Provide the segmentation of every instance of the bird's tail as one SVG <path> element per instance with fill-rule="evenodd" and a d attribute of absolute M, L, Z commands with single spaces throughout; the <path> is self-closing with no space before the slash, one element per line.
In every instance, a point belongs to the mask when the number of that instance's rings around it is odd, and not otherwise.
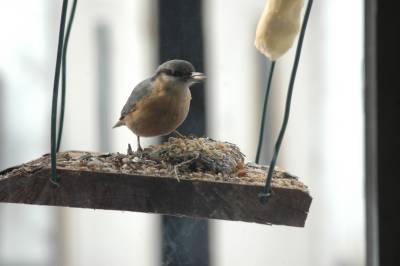
<path fill-rule="evenodd" d="M 123 120 L 119 120 L 112 128 L 115 128 L 125 125 L 125 122 Z"/>

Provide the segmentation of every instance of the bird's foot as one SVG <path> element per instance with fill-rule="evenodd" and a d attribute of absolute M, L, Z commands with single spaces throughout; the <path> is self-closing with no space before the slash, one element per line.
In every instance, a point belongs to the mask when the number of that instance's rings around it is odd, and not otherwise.
<path fill-rule="evenodd" d="M 137 149 L 136 152 L 133 152 L 133 150 L 130 144 L 128 144 L 127 154 L 131 156 L 135 156 L 141 159 L 143 158 L 144 152 L 143 148 L 140 145 Z"/>
<path fill-rule="evenodd" d="M 143 148 L 139 145 L 136 151 L 136 154 L 138 158 L 143 159 L 144 153 L 144 152 Z"/>
<path fill-rule="evenodd" d="M 129 155 L 134 155 L 134 153 L 130 144 L 128 142 L 128 146 L 127 153 Z"/>

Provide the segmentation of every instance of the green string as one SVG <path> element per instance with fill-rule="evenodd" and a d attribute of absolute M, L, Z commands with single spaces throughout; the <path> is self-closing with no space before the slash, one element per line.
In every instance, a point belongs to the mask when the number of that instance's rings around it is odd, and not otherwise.
<path fill-rule="evenodd" d="M 258 144 L 255 162 L 258 164 L 259 162 L 261 151 L 265 127 L 266 121 L 266 117 L 268 106 L 269 96 L 271 88 L 272 79 L 274 71 L 275 65 L 275 61 L 272 61 L 270 67 L 265 96 L 263 106 L 263 110 L 262 114 L 260 131 Z"/>
<path fill-rule="evenodd" d="M 77 4 L 77 0 L 74 0 L 73 3 L 68 22 L 63 49 L 62 58 L 62 76 L 61 81 L 62 79 L 61 102 L 60 115 L 58 136 L 57 141 L 57 151 L 58 153 L 60 149 L 63 130 L 64 117 L 65 111 L 66 87 L 66 76 L 67 66 L 66 68 L 67 62 L 67 51 L 69 40 L 70 35 L 75 15 L 75 12 Z"/>
<path fill-rule="evenodd" d="M 68 5 L 68 0 L 63 0 L 59 33 L 58 45 L 56 62 L 55 73 L 53 88 L 52 109 L 51 118 L 51 174 L 52 176 L 50 180 L 54 184 L 58 185 L 59 181 L 59 177 L 57 176 L 56 167 L 56 154 L 57 150 L 56 139 L 56 131 L 57 109 L 58 92 L 61 63 L 64 34 L 66 16 Z"/>
<path fill-rule="evenodd" d="M 65 43 L 64 41 L 65 25 L 67 13 L 68 5 L 68 0 L 63 0 L 60 23 L 58 45 L 54 80 L 53 89 L 52 104 L 51 123 L 51 176 L 50 181 L 54 184 L 58 186 L 60 178 L 57 174 L 56 167 L 56 155 L 60 148 L 62 132 L 63 127 L 65 103 L 66 81 L 66 63 L 67 47 L 75 13 L 77 2 L 77 0 L 74 0 L 69 19 L 68 24 L 67 31 L 65 37 Z M 60 71 L 62 67 L 62 86 L 61 105 L 59 127 L 59 133 L 56 141 L 57 131 L 56 125 L 57 123 L 58 93 L 59 87 Z"/>
<path fill-rule="evenodd" d="M 283 123 L 276 142 L 272 159 L 269 168 L 265 186 L 262 191 L 259 195 L 261 202 L 266 203 L 271 194 L 271 186 L 273 170 L 274 170 L 281 145 L 289 119 L 291 101 L 293 90 L 295 80 L 298 66 L 301 53 L 302 46 L 308 21 L 312 6 L 313 0 L 309 0 L 307 6 L 302 24 L 298 42 L 293 66 L 290 79 L 287 96 L 284 115 Z"/>

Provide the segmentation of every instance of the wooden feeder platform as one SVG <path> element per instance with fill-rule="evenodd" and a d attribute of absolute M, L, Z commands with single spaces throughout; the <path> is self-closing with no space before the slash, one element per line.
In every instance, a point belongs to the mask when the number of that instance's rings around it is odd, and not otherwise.
<path fill-rule="evenodd" d="M 47 154 L 38 159 L 0 172 L 0 202 L 112 210 L 143 212 L 179 216 L 216 219 L 304 227 L 312 199 L 307 188 L 298 178 L 276 168 L 272 179 L 272 195 L 267 204 L 260 203 L 258 195 L 264 185 L 267 167 L 250 163 L 244 164 L 243 156 L 235 145 L 203 138 L 189 139 L 179 139 L 171 138 L 167 143 L 145 149 L 142 154 L 98 153 L 75 151 L 62 152 L 57 155 L 57 172 L 60 179 L 59 187 L 51 183 L 50 155 Z"/>

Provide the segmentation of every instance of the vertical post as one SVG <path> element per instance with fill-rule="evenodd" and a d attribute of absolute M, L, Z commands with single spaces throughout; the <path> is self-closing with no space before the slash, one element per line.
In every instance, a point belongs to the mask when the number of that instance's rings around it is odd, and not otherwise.
<path fill-rule="evenodd" d="M 171 59 L 184 59 L 189 61 L 195 66 L 196 70 L 204 72 L 203 43 L 202 16 L 202 0 L 158 0 L 159 14 L 159 58 L 161 63 Z M 208 234 L 208 222 L 205 220 L 164 216 L 162 219 L 162 265 L 209 265 Z M 205 108 L 205 92 L 202 84 L 196 84 L 192 90 L 192 98 L 190 111 L 186 121 L 178 128 L 179 132 L 186 135 L 191 134 L 198 136 L 202 136 L 206 133 Z"/>
<path fill-rule="evenodd" d="M 197 71 L 204 72 L 202 15 L 202 0 L 171 0 L 165 1 L 159 0 L 159 53 L 160 63 L 173 59 L 184 59 L 190 61 L 195 67 Z M 204 135 L 206 130 L 205 115 L 205 93 L 203 84 L 196 84 L 192 90 L 192 100 L 189 114 L 187 118 L 180 128 L 181 134 L 192 134 L 198 136 Z"/>
<path fill-rule="evenodd" d="M 379 249 L 378 226 L 378 206 L 377 181 L 378 177 L 377 168 L 377 117 L 377 109 L 376 88 L 377 90 L 376 72 L 377 68 L 376 63 L 376 6 L 376 0 L 365 0 L 365 60 L 366 64 L 365 69 L 365 110 L 366 118 L 365 123 L 366 133 L 365 137 L 366 145 L 366 194 L 366 235 L 367 245 L 366 250 L 367 258 L 367 266 L 379 266 Z"/>
<path fill-rule="evenodd" d="M 367 258 L 369 266 L 386 265 L 400 265 L 400 254 L 398 250 L 398 240 L 400 236 L 400 214 L 399 209 L 400 195 L 398 191 L 400 183 L 399 172 L 400 152 L 400 92 L 398 84 L 398 64 L 400 57 L 399 47 L 400 41 L 397 35 L 393 34 L 399 26 L 399 19 L 394 5 L 383 1 L 371 0 L 365 0 L 365 47 L 366 67 L 365 71 L 366 99 L 366 167 L 367 178 L 366 182 L 367 204 Z"/>

